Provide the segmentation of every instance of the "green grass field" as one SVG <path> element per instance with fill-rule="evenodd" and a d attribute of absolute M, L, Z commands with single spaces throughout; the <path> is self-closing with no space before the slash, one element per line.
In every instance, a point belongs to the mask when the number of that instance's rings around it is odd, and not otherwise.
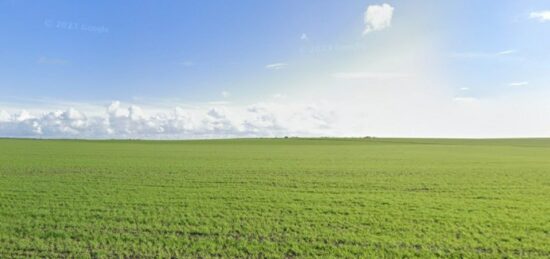
<path fill-rule="evenodd" d="M 550 257 L 550 139 L 498 140 L 364 139 L 268 139 L 189 141 L 92 141 L 0 139 L 0 258 L 33 256 L 42 257 L 278 257 L 504 257 Z"/>

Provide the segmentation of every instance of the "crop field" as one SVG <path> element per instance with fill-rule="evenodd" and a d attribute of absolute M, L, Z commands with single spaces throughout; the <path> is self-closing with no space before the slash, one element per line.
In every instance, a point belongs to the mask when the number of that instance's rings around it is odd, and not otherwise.
<path fill-rule="evenodd" d="M 100 141 L 0 139 L 0 258 L 23 257 L 274 257 L 534 257 L 550 258 L 550 139 L 470 140 L 418 139 L 292 139 L 252 139 L 185 141 Z"/>

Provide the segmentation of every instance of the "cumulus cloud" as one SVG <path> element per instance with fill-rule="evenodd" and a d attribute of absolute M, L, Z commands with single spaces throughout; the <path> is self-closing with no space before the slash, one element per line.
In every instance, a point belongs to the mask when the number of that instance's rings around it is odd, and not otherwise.
<path fill-rule="evenodd" d="M 309 39 L 307 35 L 308 34 L 302 33 L 300 37 L 301 40 L 308 40 Z"/>
<path fill-rule="evenodd" d="M 227 91 L 222 91 L 221 93 L 222 97 L 226 98 L 230 96 L 231 94 Z"/>
<path fill-rule="evenodd" d="M 25 137 L 48 136 L 58 136 L 69 137 L 77 135 L 81 133 L 85 135 L 90 128 L 89 125 L 93 120 L 89 119 L 82 113 L 72 108 L 70 108 L 65 111 L 48 112 L 35 116 L 24 110 L 18 113 L 15 113 L 8 116 L 4 115 L 0 123 L 0 135 L 10 137 Z"/>
<path fill-rule="evenodd" d="M 9 121 L 10 119 L 10 114 L 7 112 L 3 110 L 0 110 L 0 122 L 2 122 Z"/>
<path fill-rule="evenodd" d="M 272 63 L 274 64 L 270 64 L 266 65 L 266 69 L 273 70 L 279 70 L 283 69 L 287 67 L 287 64 L 285 63 Z"/>
<path fill-rule="evenodd" d="M 381 5 L 369 5 L 366 10 L 364 14 L 364 20 L 365 28 L 363 32 L 363 36 L 371 32 L 376 31 L 382 30 L 391 26 L 391 22 L 393 14 L 394 8 L 390 5 L 385 3 Z"/>
<path fill-rule="evenodd" d="M 550 10 L 543 10 L 545 11 L 541 11 L 531 12 L 529 16 L 531 19 L 535 19 L 539 21 L 540 22 L 545 22 L 550 21 Z"/>
<path fill-rule="evenodd" d="M 203 138 L 244 137 L 270 137 L 290 135 L 306 135 L 325 131 L 330 123 L 330 113 L 311 106 L 290 106 L 271 103 L 265 103 L 242 107 L 233 107 L 221 106 L 192 109 L 176 108 L 159 112 L 147 111 L 136 105 L 124 105 L 116 100 L 104 108 L 104 112 L 94 116 L 89 116 L 73 108 L 61 111 L 42 112 L 34 115 L 26 111 L 16 112 L 11 114 L 5 111 L 0 111 L 0 136 L 5 137 L 67 138 L 134 138 L 157 139 Z"/>
<path fill-rule="evenodd" d="M 550 105 L 544 97 L 548 95 L 544 92 L 530 93 L 526 91 L 492 98 L 468 96 L 450 96 L 445 93 L 435 93 L 433 88 L 409 88 L 400 84 L 378 88 L 373 91 L 363 91 L 362 83 L 357 89 L 342 87 L 335 89 L 330 98 L 316 101 L 300 95 L 295 99 L 289 97 L 282 100 L 271 98 L 267 101 L 246 105 L 204 103 L 196 106 L 188 104 L 184 107 L 142 106 L 118 102 L 103 106 L 95 106 L 98 111 L 92 111 L 86 104 L 60 111 L 34 108 L 27 111 L 16 111 L 8 107 L 0 107 L 0 137 L 69 138 L 110 139 L 114 138 L 133 139 L 196 139 L 242 137 L 267 137 L 300 136 L 304 137 L 335 136 L 448 137 L 537 137 L 550 135 Z M 87 107 L 84 113 L 80 107 Z"/>

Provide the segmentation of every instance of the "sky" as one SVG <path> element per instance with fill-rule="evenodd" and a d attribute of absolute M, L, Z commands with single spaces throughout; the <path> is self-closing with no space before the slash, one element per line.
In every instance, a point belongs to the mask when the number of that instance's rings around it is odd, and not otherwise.
<path fill-rule="evenodd" d="M 61 138 L 109 138 L 179 139 L 300 136 L 305 137 L 440 137 L 463 138 L 550 137 L 550 2 L 542 0 L 504 1 L 475 0 L 457 1 L 418 0 L 372 1 L 309 1 L 305 0 L 251 1 L 52 1 L 0 0 L 0 137 Z"/>

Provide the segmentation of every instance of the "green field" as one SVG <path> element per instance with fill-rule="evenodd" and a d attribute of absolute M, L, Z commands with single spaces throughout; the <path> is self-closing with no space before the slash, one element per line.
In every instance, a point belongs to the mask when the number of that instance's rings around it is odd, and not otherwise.
<path fill-rule="evenodd" d="M 42 257 L 274 257 L 485 257 L 550 257 L 550 139 L 498 140 L 362 139 L 259 139 L 192 141 L 93 141 L 0 139 L 0 258 L 33 256 Z"/>

